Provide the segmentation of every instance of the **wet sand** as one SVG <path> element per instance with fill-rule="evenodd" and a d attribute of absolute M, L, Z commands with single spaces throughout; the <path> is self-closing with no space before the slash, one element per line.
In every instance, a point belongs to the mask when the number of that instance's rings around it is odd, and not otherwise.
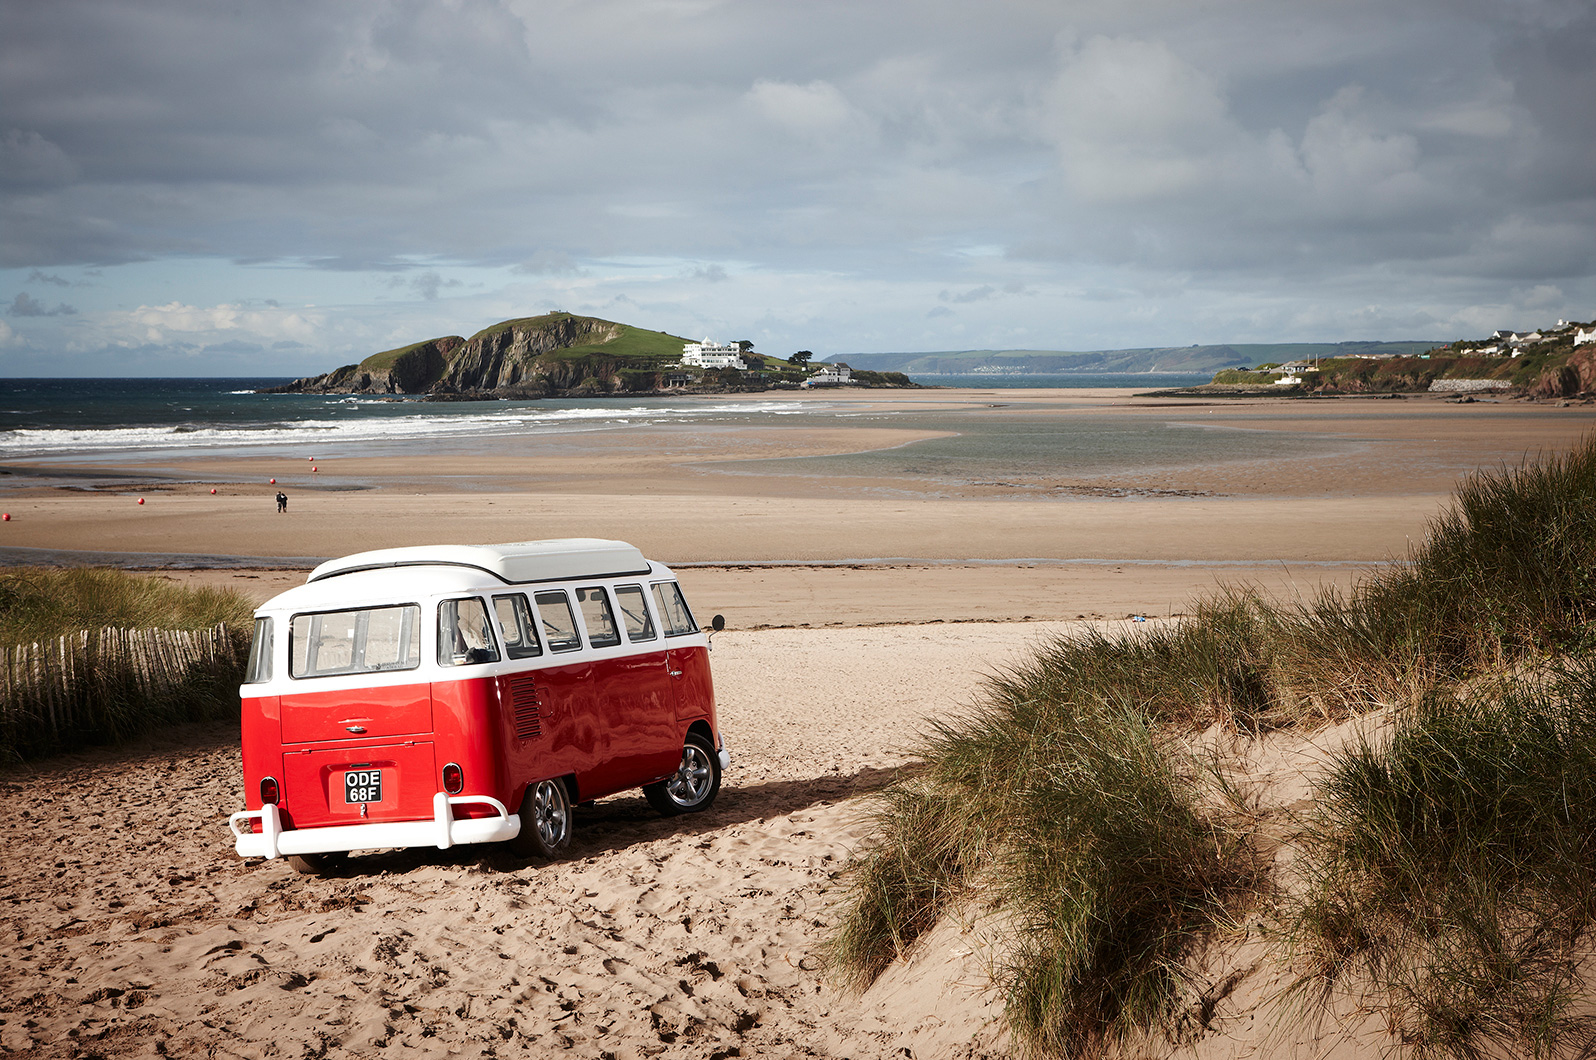
<path fill-rule="evenodd" d="M 0 525 L 0 557 L 11 563 L 38 550 L 145 554 L 130 566 L 162 566 L 191 554 L 296 558 L 302 571 L 315 559 L 398 545 L 588 536 L 627 539 L 664 563 L 682 565 L 698 606 L 747 627 L 971 620 L 1063 619 L 1181 613 L 1190 598 L 1223 582 L 1255 585 L 1278 596 L 1307 595 L 1323 582 L 1346 584 L 1368 566 L 1407 555 L 1463 474 L 1568 449 L 1596 422 L 1592 406 L 1503 401 L 1458 404 L 1428 395 L 1396 400 L 1198 400 L 1138 397 L 1127 391 L 947 390 L 850 393 L 855 414 L 814 427 L 801 417 L 768 428 L 686 426 L 413 444 L 400 454 L 300 453 L 293 446 L 264 455 L 133 453 L 113 464 L 55 460 L 0 465 L 0 503 L 13 519 Z M 1019 418 L 1035 430 L 1087 422 L 1288 434 L 1310 440 L 1289 459 L 1203 461 L 1200 445 L 1180 467 L 1125 464 L 1085 476 L 1064 467 L 1004 475 L 1002 479 L 821 474 L 770 458 L 878 450 L 948 433 L 973 417 L 988 424 Z M 900 429 L 893 416 L 936 412 L 950 430 Z M 254 571 L 235 579 L 256 591 L 288 584 L 279 576 Z M 783 400 L 837 402 L 837 395 L 782 394 Z M 280 488 L 290 496 L 289 512 L 278 516 L 272 498 Z"/>

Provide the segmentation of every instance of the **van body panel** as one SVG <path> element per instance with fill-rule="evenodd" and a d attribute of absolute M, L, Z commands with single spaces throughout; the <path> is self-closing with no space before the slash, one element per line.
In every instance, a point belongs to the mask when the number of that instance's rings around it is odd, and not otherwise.
<path fill-rule="evenodd" d="M 666 665 L 666 652 L 657 651 L 641 654 L 627 654 L 603 660 L 595 666 L 594 703 L 603 747 L 597 764 L 582 787 L 584 799 L 600 797 L 649 783 L 675 772 L 682 752 L 681 728 L 677 724 L 676 697 Z"/>
<path fill-rule="evenodd" d="M 281 767 L 280 697 L 275 695 L 241 695 L 241 752 L 243 773 L 246 780 L 244 795 L 246 809 L 259 810 L 262 804 L 259 783 L 264 777 L 276 777 Z"/>
<path fill-rule="evenodd" d="M 284 825 L 296 828 L 422 819 L 432 816 L 433 777 L 436 772 L 433 742 L 406 741 L 402 743 L 285 750 L 282 756 L 283 799 L 279 806 Z M 348 803 L 345 798 L 345 773 L 381 772 L 381 801 Z"/>
<path fill-rule="evenodd" d="M 487 677 L 435 682 L 432 687 L 433 715 L 436 724 L 435 739 L 438 748 L 447 750 L 447 754 L 440 753 L 436 764 L 439 771 L 450 762 L 462 767 L 465 791 L 491 796 L 512 806 L 506 746 L 501 736 L 503 724 L 503 704 L 496 679 Z M 490 811 L 480 805 L 457 811 L 460 817 L 486 816 Z M 435 773 L 430 794 L 438 791 L 442 773 Z"/>
<path fill-rule="evenodd" d="M 432 697 L 429 683 L 377 687 L 359 686 L 348 688 L 299 692 L 280 696 L 280 709 L 282 741 L 289 744 L 319 741 L 356 739 L 365 740 L 382 737 L 427 734 L 433 732 Z"/>
<path fill-rule="evenodd" d="M 593 662 L 585 659 L 557 656 L 551 661 L 559 664 L 538 667 L 536 686 L 545 719 L 542 738 L 520 742 L 517 748 L 517 761 L 528 782 L 555 776 L 575 776 L 580 799 L 588 800 L 593 770 L 600 764 L 603 747 L 603 735 L 595 708 Z"/>
<path fill-rule="evenodd" d="M 667 670 L 671 673 L 674 686 L 677 717 L 685 722 L 706 717 L 713 719 L 715 704 L 707 646 L 696 645 L 672 648 L 667 652 Z"/>

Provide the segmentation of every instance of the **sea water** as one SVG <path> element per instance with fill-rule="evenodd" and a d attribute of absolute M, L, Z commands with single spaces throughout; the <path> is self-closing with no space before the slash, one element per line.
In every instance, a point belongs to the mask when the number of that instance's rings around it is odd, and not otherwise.
<path fill-rule="evenodd" d="M 1010 476 L 1080 482 L 1128 471 L 1174 470 L 1223 463 L 1279 460 L 1324 451 L 1327 438 L 1298 432 L 1211 428 L 1195 410 L 1173 408 L 1152 416 L 1091 407 L 1070 399 L 1067 387 L 1045 402 L 993 412 L 1003 392 L 1023 383 L 1056 388 L 1061 380 L 1097 387 L 1135 385 L 1146 390 L 1203 381 L 1201 376 L 951 376 L 972 391 L 992 391 L 991 402 L 959 403 L 944 409 L 882 406 L 869 391 L 839 389 L 801 398 L 777 390 L 733 400 L 712 395 L 444 403 L 349 395 L 260 394 L 258 390 L 288 382 L 278 378 L 0 380 L 0 458 L 55 465 L 146 462 L 188 455 L 248 456 L 293 450 L 329 458 L 481 451 L 499 438 L 559 440 L 564 448 L 581 445 L 583 434 L 654 429 L 693 431 L 721 428 L 776 431 L 782 427 L 887 428 L 947 434 L 899 446 L 835 455 L 705 463 L 698 470 L 724 474 L 855 476 L 962 484 L 1001 481 Z"/>
<path fill-rule="evenodd" d="M 311 447 L 330 456 L 393 454 L 412 442 L 473 442 L 498 435 L 578 432 L 675 423 L 727 423 L 748 425 L 831 406 L 791 400 L 722 401 L 666 397 L 470 402 L 441 402 L 363 395 L 262 394 L 257 391 L 290 382 L 280 378 L 219 378 L 211 379 L 88 379 L 68 380 L 0 379 L 0 457 L 72 461 L 103 459 L 108 456 L 189 453 L 249 455 L 285 446 Z"/>

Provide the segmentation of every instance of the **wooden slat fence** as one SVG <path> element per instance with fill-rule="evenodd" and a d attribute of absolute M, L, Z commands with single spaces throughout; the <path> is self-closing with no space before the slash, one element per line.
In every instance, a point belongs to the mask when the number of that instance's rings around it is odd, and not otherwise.
<path fill-rule="evenodd" d="M 84 631 L 45 641 L 0 648 L 0 754 L 28 759 L 84 745 L 115 742 L 173 723 L 223 717 L 237 710 L 237 687 L 242 677 L 246 646 L 242 638 L 221 624 L 205 630 L 128 629 L 108 628 Z"/>

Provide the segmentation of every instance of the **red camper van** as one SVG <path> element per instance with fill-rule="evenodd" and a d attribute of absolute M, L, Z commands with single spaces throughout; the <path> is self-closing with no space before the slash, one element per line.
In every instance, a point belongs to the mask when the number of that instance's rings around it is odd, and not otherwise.
<path fill-rule="evenodd" d="M 298 871 L 313 872 L 350 850 L 504 842 L 523 855 L 557 856 L 570 842 L 572 805 L 641 786 L 653 807 L 667 815 L 701 811 L 713 803 L 729 760 L 717 723 L 705 631 L 696 625 L 671 571 L 622 541 L 572 539 L 480 546 L 423 546 L 366 552 L 321 564 L 302 585 L 273 598 L 256 612 L 254 640 L 241 698 L 245 806 L 228 821 L 241 857 L 288 857 Z"/>

